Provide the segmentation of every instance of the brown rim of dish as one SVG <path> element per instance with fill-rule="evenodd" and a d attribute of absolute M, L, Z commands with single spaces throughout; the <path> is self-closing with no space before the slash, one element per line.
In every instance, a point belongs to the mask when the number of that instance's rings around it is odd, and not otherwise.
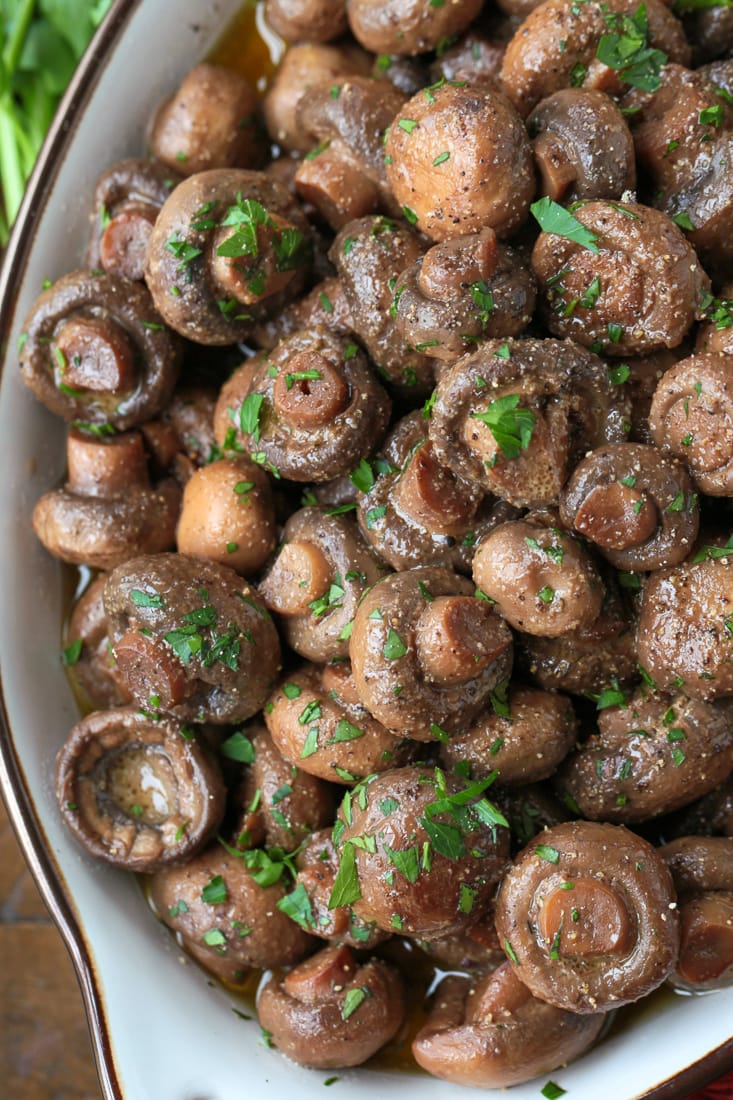
<path fill-rule="evenodd" d="M 88 946 L 60 874 L 47 845 L 11 737 L 3 686 L 0 680 L 0 789 L 13 827 L 34 880 L 70 954 L 80 986 L 90 1028 L 98 1075 L 106 1100 L 125 1100 L 113 1058 L 102 997 Z M 120 33 L 142 0 L 116 0 L 92 40 L 62 100 L 32 173 L 12 232 L 0 274 L 0 353 L 5 351 L 23 272 L 37 232 L 39 218 L 75 131 L 78 117 L 84 109 Z M 633 1100 L 682 1100 L 692 1091 L 701 1088 L 733 1068 L 733 1038 L 647 1093 L 638 1094 Z"/>
<path fill-rule="evenodd" d="M 0 789 L 14 830 L 33 878 L 70 954 L 81 990 L 92 1039 L 97 1071 L 105 1100 L 125 1100 L 114 1061 L 103 1002 L 89 948 L 61 876 L 43 834 L 11 736 L 3 685 L 0 681 Z M 0 275 L 0 353 L 5 353 L 23 274 L 36 235 L 41 214 L 77 127 L 77 121 L 87 104 L 120 33 L 142 0 L 116 0 L 95 34 L 76 71 L 59 106 L 31 176 L 11 234 Z"/>

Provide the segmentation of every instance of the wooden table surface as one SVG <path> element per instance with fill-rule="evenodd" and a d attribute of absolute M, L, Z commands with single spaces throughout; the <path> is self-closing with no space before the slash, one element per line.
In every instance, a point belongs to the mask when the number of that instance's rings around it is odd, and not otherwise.
<path fill-rule="evenodd" d="M 9 1100 L 102 1100 L 94 1065 L 81 996 L 67 951 L 39 895 L 19 849 L 0 799 L 0 1096 Z"/>

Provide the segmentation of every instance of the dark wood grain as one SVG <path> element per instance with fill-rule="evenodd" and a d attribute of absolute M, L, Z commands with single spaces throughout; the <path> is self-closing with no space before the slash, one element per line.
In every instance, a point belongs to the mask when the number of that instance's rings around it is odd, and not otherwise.
<path fill-rule="evenodd" d="M 81 997 L 73 969 L 64 945 L 44 906 L 26 866 L 0 800 L 0 1096 L 13 1100 L 101 1100 Z"/>

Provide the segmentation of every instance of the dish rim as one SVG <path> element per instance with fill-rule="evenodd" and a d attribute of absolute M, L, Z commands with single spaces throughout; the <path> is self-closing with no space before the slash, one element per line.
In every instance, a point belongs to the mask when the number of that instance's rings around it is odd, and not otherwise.
<path fill-rule="evenodd" d="M 106 1100 L 125 1100 L 115 1063 L 102 992 L 98 984 L 91 950 L 70 898 L 66 884 L 45 838 L 43 826 L 27 785 L 9 721 L 3 681 L 0 674 L 0 791 L 13 829 L 29 869 L 70 956 L 83 999 L 99 1081 Z M 23 276 L 36 239 L 40 219 L 61 166 L 76 133 L 77 125 L 93 94 L 100 75 L 108 61 L 123 30 L 143 0 L 114 0 L 79 64 L 60 103 L 27 186 L 0 269 L 0 351 L 5 352 Z M 704 1086 L 733 1068 L 733 1034 L 727 1041 L 635 1100 L 683 1100 L 688 1093 Z"/>

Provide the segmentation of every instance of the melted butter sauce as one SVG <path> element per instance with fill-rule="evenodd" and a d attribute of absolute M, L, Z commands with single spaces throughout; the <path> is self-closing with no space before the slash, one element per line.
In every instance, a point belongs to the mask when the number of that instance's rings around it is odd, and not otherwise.
<path fill-rule="evenodd" d="M 207 61 L 234 70 L 247 79 L 261 94 L 266 91 L 286 48 L 286 43 L 267 26 L 264 17 L 264 0 L 253 3 L 249 1 L 241 9 L 230 23 L 207 57 Z"/>

